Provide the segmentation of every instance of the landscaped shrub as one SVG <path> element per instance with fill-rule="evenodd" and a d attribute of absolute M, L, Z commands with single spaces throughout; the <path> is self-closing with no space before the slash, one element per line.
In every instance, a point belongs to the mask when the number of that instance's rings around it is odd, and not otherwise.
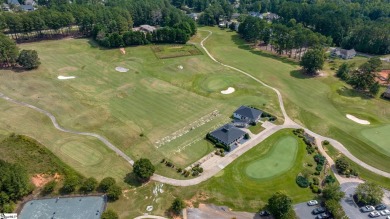
<path fill-rule="evenodd" d="M 178 168 L 177 171 L 179 173 L 183 172 L 182 171 L 182 168 Z"/>
<path fill-rule="evenodd" d="M 329 145 L 330 144 L 329 141 L 326 140 L 322 142 L 324 146 L 325 145 Z"/>
<path fill-rule="evenodd" d="M 186 177 L 187 177 L 191 174 L 190 173 L 189 171 L 185 171 L 187 172 L 183 175 Z"/>
<path fill-rule="evenodd" d="M 320 154 L 316 154 L 314 157 L 314 159 L 318 165 L 323 165 L 325 164 L 325 160 L 326 160 L 324 156 Z"/>
<path fill-rule="evenodd" d="M 315 185 L 319 185 L 319 179 L 317 177 L 313 177 L 313 184 Z"/>
<path fill-rule="evenodd" d="M 198 176 L 199 174 L 199 172 L 197 171 L 193 171 L 192 176 Z"/>
<path fill-rule="evenodd" d="M 316 175 L 320 175 L 320 173 L 321 172 L 317 171 L 313 174 Z"/>
<path fill-rule="evenodd" d="M 319 165 L 316 166 L 316 171 L 322 171 L 323 167 L 323 166 L 319 164 Z"/>
<path fill-rule="evenodd" d="M 302 176 L 297 176 L 296 181 L 296 182 L 299 186 L 303 188 L 307 188 L 309 186 L 309 182 L 308 179 Z"/>
<path fill-rule="evenodd" d="M 311 163 L 306 164 L 310 167 L 312 167 L 314 165 Z"/>
<path fill-rule="evenodd" d="M 325 183 L 328 184 L 334 183 L 336 180 L 332 175 L 327 175 L 325 178 Z"/>

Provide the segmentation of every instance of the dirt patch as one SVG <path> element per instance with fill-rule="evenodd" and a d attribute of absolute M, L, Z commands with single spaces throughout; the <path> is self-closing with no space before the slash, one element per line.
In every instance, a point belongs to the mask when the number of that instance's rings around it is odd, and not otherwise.
<path fill-rule="evenodd" d="M 185 202 L 187 207 L 192 208 L 196 207 L 197 204 L 201 202 L 203 202 L 209 199 L 209 198 L 208 194 L 204 193 L 205 192 L 201 192 L 199 193 L 198 193 L 189 200 L 185 200 L 184 202 Z"/>
<path fill-rule="evenodd" d="M 386 80 L 390 77 L 390 69 L 388 70 L 382 70 L 382 71 L 378 73 L 378 77 L 376 78 L 376 82 L 377 80 L 380 84 L 385 85 L 390 83 Z"/>
<path fill-rule="evenodd" d="M 58 69 L 59 72 L 70 72 L 78 70 L 78 68 L 76 67 L 68 66 L 70 67 L 66 67 Z"/>
<path fill-rule="evenodd" d="M 126 54 L 126 52 L 124 48 L 120 48 L 119 51 L 120 49 L 121 54 L 124 54 L 122 55 Z"/>
<path fill-rule="evenodd" d="M 42 188 L 44 186 L 54 178 L 55 177 L 45 174 L 38 174 L 31 177 L 31 181 L 34 185 L 34 186 L 38 188 Z"/>

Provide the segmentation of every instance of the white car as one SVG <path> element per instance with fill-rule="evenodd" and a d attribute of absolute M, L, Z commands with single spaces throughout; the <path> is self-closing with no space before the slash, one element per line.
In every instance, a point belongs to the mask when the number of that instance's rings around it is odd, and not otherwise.
<path fill-rule="evenodd" d="M 368 216 L 372 218 L 378 217 L 382 215 L 377 211 L 372 211 L 374 212 L 371 212 Z"/>
<path fill-rule="evenodd" d="M 360 209 L 362 212 L 370 212 L 375 211 L 375 207 L 373 206 L 367 205 L 363 207 Z"/>
<path fill-rule="evenodd" d="M 383 216 L 390 215 L 390 210 L 386 210 L 388 209 L 380 211 L 380 214 Z"/>
<path fill-rule="evenodd" d="M 386 219 L 390 219 L 390 216 L 389 216 L 387 217 L 386 218 Z"/>
<path fill-rule="evenodd" d="M 309 206 L 313 206 L 318 204 L 318 201 L 316 200 L 311 200 L 307 202 L 308 207 Z"/>

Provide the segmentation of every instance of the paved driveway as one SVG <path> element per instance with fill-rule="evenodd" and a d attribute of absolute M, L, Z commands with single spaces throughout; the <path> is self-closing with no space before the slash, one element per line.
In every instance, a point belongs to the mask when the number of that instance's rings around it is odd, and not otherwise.
<path fill-rule="evenodd" d="M 318 206 L 308 206 L 306 202 L 303 203 L 299 203 L 301 204 L 294 205 L 294 211 L 295 211 L 298 218 L 303 219 L 313 219 L 316 217 L 310 213 L 316 208 L 320 206 L 316 205 Z"/>
<path fill-rule="evenodd" d="M 345 197 L 341 200 L 341 204 L 347 216 L 351 219 L 369 219 L 368 214 L 370 213 L 361 213 L 358 207 L 354 202 L 353 199 L 353 195 L 357 186 L 359 185 L 359 183 L 353 182 L 347 182 L 349 183 L 345 183 L 341 184 L 341 190 L 345 193 Z M 377 217 L 377 219 L 384 219 L 387 217 L 385 216 L 380 216 L 382 217 Z M 389 210 L 389 205 L 388 208 Z"/>

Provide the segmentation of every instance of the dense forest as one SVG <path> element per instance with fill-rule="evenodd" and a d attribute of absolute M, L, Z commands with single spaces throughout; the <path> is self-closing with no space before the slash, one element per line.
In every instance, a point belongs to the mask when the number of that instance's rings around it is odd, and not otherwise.
<path fill-rule="evenodd" d="M 190 36 L 196 33 L 196 26 L 193 20 L 188 17 L 181 11 L 171 5 L 168 1 L 162 0 L 113 0 L 101 2 L 77 1 L 71 4 L 67 1 L 55 0 L 38 2 L 42 6 L 36 11 L 25 13 L 0 13 L 0 30 L 10 35 L 19 42 L 27 40 L 31 40 L 62 37 L 67 35 L 92 36 L 103 46 L 110 47 L 144 44 L 152 42 L 177 43 L 184 43 L 188 41 Z M 144 25 L 142 24 L 154 25 L 162 27 L 149 36 L 145 35 L 134 34 L 132 30 L 133 26 Z"/>
<path fill-rule="evenodd" d="M 292 18 L 304 27 L 321 34 L 327 37 L 331 37 L 334 44 L 347 49 L 355 48 L 357 51 L 374 54 L 390 54 L 390 0 L 286 0 L 240 0 L 238 4 L 235 0 L 172 0 L 172 4 L 178 7 L 184 8 L 187 6 L 198 12 L 203 12 L 199 18 L 199 23 L 205 25 L 215 25 L 222 19 L 230 19 L 234 11 L 245 15 L 249 12 L 272 12 L 277 14 L 282 17 L 276 22 L 286 25 Z"/>

